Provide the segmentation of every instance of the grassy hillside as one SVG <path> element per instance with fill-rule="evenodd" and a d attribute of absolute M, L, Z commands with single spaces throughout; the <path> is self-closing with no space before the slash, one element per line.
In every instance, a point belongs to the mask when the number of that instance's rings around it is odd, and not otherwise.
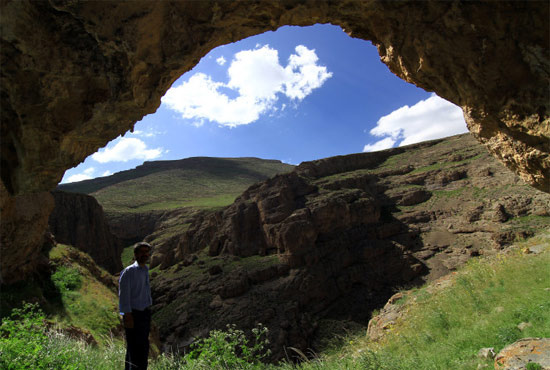
<path fill-rule="evenodd" d="M 104 342 L 112 337 L 114 332 L 120 331 L 118 309 L 116 287 L 116 280 L 106 271 L 96 265 L 88 255 L 70 246 L 58 244 L 55 248 L 50 251 L 50 260 L 56 265 L 56 270 L 52 276 L 53 281 L 60 291 L 62 304 L 64 308 L 63 314 L 56 313 L 53 317 L 56 321 L 65 325 L 71 325 L 79 327 L 90 332 L 98 342 Z"/>
<path fill-rule="evenodd" d="M 236 197 L 252 184 L 270 177 L 278 173 L 289 172 L 295 167 L 278 161 L 253 158 L 219 158 L 195 157 L 176 161 L 166 161 L 146 162 L 133 170 L 123 171 L 110 176 L 68 184 L 59 185 L 59 189 L 64 191 L 85 193 L 94 196 L 102 206 L 106 212 L 140 212 L 152 210 L 165 210 L 183 207 L 191 207 L 206 208 L 226 206 L 232 203 Z"/>
<path fill-rule="evenodd" d="M 548 269 L 550 265 L 550 229 L 546 232 L 528 240 L 518 243 L 507 251 L 494 256 L 470 260 L 466 266 L 455 273 L 424 287 L 404 292 L 403 297 L 394 304 L 401 305 L 401 316 L 388 326 L 380 341 L 374 342 L 364 335 L 348 338 L 347 344 L 340 350 L 339 356 L 344 352 L 346 357 L 361 359 L 368 369 L 473 369 L 486 365 L 492 367 L 492 359 L 481 359 L 476 355 L 481 348 L 494 347 L 495 352 L 521 338 L 550 336 L 550 304 L 548 288 L 550 284 Z M 526 323 L 525 328 L 520 328 L 520 323 Z"/>
<path fill-rule="evenodd" d="M 103 344 L 121 333 L 116 290 L 116 280 L 111 274 L 96 265 L 88 255 L 70 246 L 59 244 L 49 252 L 52 276 L 45 275 L 32 281 L 5 287 L 1 291 L 1 315 L 4 319 L 13 308 L 21 306 L 22 302 L 34 303 L 39 304 L 51 324 L 63 331 L 67 331 L 79 337 L 85 337 L 91 334 L 96 342 Z"/>

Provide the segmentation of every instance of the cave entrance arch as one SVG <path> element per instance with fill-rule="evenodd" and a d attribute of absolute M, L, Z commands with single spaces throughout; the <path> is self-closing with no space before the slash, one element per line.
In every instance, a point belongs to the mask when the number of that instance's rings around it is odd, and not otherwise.
<path fill-rule="evenodd" d="M 145 160 L 176 160 L 195 156 L 218 157 L 255 157 L 278 160 L 293 164 L 339 155 L 385 149 L 401 143 L 408 144 L 466 132 L 462 111 L 457 107 L 395 76 L 380 61 L 377 49 L 369 42 L 348 37 L 339 26 L 319 25 L 305 27 L 285 27 L 213 49 L 190 71 L 179 77 L 162 99 L 162 103 L 154 114 L 148 115 L 134 125 L 134 130 L 119 137 L 77 167 L 66 172 L 63 183 L 107 175 L 140 165 Z M 386 123 L 374 131 L 379 135 L 368 134 L 377 125 L 383 116 Z M 434 102 L 430 109 L 421 108 Z"/>
<path fill-rule="evenodd" d="M 330 23 L 340 26 L 354 37 L 370 40 L 377 47 L 382 60 L 396 75 L 463 108 L 469 128 L 489 150 L 524 179 L 543 191 L 550 190 L 549 110 L 548 81 L 550 36 L 547 31 L 550 12 L 548 2 L 441 2 L 305 1 L 220 2 L 210 1 L 121 2 L 117 1 L 85 2 L 3 2 L 0 20 L 2 27 L 1 161 L 2 229 L 2 276 L 5 281 L 21 278 L 35 269 L 48 217 L 53 205 L 47 192 L 56 186 L 66 169 L 74 166 L 108 142 L 129 129 L 144 116 L 157 110 L 162 96 L 179 76 L 193 67 L 210 49 L 286 25 L 306 26 L 318 23 Z"/>

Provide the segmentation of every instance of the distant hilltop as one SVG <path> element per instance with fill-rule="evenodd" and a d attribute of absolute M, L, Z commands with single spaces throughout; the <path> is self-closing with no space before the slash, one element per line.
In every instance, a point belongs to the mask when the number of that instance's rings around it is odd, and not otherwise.
<path fill-rule="evenodd" d="M 134 180 L 152 175 L 156 173 L 170 170 L 189 171 L 195 170 L 209 173 L 213 175 L 224 176 L 228 175 L 249 176 L 257 181 L 263 180 L 278 173 L 291 171 L 295 166 L 283 163 L 279 160 L 263 159 L 252 157 L 230 158 L 200 157 L 191 157 L 177 160 L 147 161 L 133 169 L 119 172 L 112 175 L 83 181 L 58 185 L 57 190 L 80 193 L 89 194 L 96 192 L 104 188 L 128 181 Z"/>

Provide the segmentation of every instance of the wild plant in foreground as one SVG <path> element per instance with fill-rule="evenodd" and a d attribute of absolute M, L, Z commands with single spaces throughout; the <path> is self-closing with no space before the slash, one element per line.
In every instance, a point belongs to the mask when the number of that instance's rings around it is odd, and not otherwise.
<path fill-rule="evenodd" d="M 123 366 L 124 351 L 123 346 L 112 341 L 105 348 L 98 348 L 81 341 L 70 338 L 47 323 L 44 313 L 39 309 L 37 304 L 25 303 L 22 308 L 14 308 L 10 316 L 3 318 L 0 328 L 0 368 L 8 370 L 29 369 L 109 369 L 118 368 Z"/>
<path fill-rule="evenodd" d="M 224 369 L 249 368 L 261 364 L 261 360 L 270 355 L 271 351 L 267 347 L 269 341 L 266 337 L 269 329 L 259 324 L 252 331 L 253 338 L 251 342 L 242 330 L 236 329 L 236 325 L 227 325 L 227 330 L 212 330 L 207 338 L 201 339 L 191 345 L 192 351 L 184 356 L 184 361 L 192 368 L 220 368 Z"/>

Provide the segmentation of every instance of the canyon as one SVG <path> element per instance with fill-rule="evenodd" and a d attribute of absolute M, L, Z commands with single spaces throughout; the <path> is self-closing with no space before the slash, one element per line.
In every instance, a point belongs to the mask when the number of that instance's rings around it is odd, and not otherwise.
<path fill-rule="evenodd" d="M 304 352 L 322 350 L 323 334 L 332 336 L 339 331 L 366 329 L 373 310 L 382 307 L 396 291 L 424 284 L 448 275 L 472 258 L 493 255 L 517 241 L 550 228 L 550 195 L 532 188 L 497 161 L 468 134 L 383 151 L 327 158 L 301 164 L 289 173 L 280 174 L 249 187 L 230 205 L 219 210 L 205 210 L 199 213 L 174 215 L 171 223 L 187 226 L 163 240 L 161 229 L 145 238 L 155 246 L 151 261 L 154 304 L 153 315 L 165 350 L 185 351 L 195 338 L 204 336 L 213 329 L 224 329 L 226 324 L 236 324 L 239 328 L 252 329 L 258 322 L 268 327 L 273 360 L 285 358 L 284 348 L 292 347 Z"/>
<path fill-rule="evenodd" d="M 82 2 L 52 0 L 47 2 L 2 1 L 0 5 L 1 60 L 0 109 L 1 162 L 0 181 L 1 241 L 1 283 L 8 283 L 27 278 L 45 262 L 41 250 L 47 238 L 48 219 L 54 207 L 51 192 L 60 181 L 65 170 L 76 165 L 111 140 L 133 128 L 134 123 L 158 108 L 162 96 L 176 79 L 194 66 L 212 48 L 286 25 L 306 26 L 318 23 L 330 23 L 341 26 L 350 36 L 371 41 L 378 49 L 381 61 L 397 76 L 462 107 L 470 131 L 496 157 L 528 183 L 545 192 L 550 192 L 550 132 L 548 83 L 550 74 L 548 20 L 550 15 L 548 2 L 487 1 L 466 3 L 458 1 L 390 2 L 345 0 L 341 1 L 204 1 L 122 2 L 118 1 Z M 231 244 L 218 240 L 218 248 L 231 250 Z M 304 215 L 304 222 L 312 222 Z M 246 247 L 241 253 L 250 253 Z"/>

